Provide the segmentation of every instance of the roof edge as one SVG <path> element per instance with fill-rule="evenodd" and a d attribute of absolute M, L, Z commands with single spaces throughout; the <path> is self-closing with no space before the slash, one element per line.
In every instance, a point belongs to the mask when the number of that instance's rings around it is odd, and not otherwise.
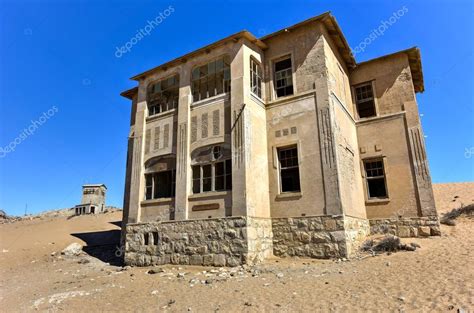
<path fill-rule="evenodd" d="M 389 54 L 378 57 L 362 62 L 356 64 L 356 67 L 367 64 L 372 62 L 381 60 L 393 57 L 398 55 L 405 54 L 407 55 L 411 72 L 412 79 L 414 87 L 416 93 L 421 93 L 425 91 L 421 59 L 421 53 L 420 49 L 416 46 L 410 48 L 402 50 Z"/>
<path fill-rule="evenodd" d="M 137 86 L 130 89 L 124 91 L 120 93 L 120 95 L 128 99 L 133 100 L 133 96 L 138 92 L 138 88 Z"/>
<path fill-rule="evenodd" d="M 211 49 L 213 49 L 226 43 L 233 40 L 234 41 L 239 39 L 244 38 L 254 43 L 262 49 L 266 49 L 267 45 L 253 35 L 253 34 L 246 30 L 241 31 L 236 33 L 205 46 L 176 58 L 151 69 L 136 75 L 130 78 L 132 80 L 138 80 L 145 76 L 150 74 L 160 69 L 166 69 L 178 63 L 185 62 L 189 58 L 193 57 L 199 54 L 208 52 Z"/>
<path fill-rule="evenodd" d="M 267 35 L 260 38 L 261 41 L 265 41 L 269 39 L 282 34 L 316 21 L 322 22 L 326 28 L 330 37 L 331 37 L 336 45 L 339 49 L 339 52 L 346 63 L 347 66 L 351 68 L 355 67 L 356 61 L 351 51 L 351 49 L 335 17 L 331 14 L 330 10 L 319 15 L 315 16 L 293 25 Z"/>

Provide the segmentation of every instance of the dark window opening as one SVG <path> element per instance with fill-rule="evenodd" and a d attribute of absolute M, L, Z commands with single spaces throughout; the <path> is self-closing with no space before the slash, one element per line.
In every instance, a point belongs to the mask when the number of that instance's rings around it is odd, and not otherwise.
<path fill-rule="evenodd" d="M 154 246 L 158 245 L 158 232 L 152 232 L 153 241 L 153 245 L 156 245 Z"/>
<path fill-rule="evenodd" d="M 146 182 L 145 199 L 148 200 L 152 199 L 169 198 L 175 196 L 175 182 L 176 184 L 175 170 L 168 170 L 170 171 L 165 171 L 148 174 L 145 175 Z"/>
<path fill-rule="evenodd" d="M 179 95 L 179 74 L 171 77 L 151 84 L 148 88 L 147 96 L 149 115 L 153 115 L 164 112 L 174 109 L 178 107 Z"/>
<path fill-rule="evenodd" d="M 301 190 L 300 185 L 299 167 L 297 149 L 296 147 L 292 147 L 288 148 L 283 148 L 278 150 L 278 155 L 280 167 L 281 192 L 298 192 Z"/>
<path fill-rule="evenodd" d="M 216 191 L 223 191 L 232 189 L 232 172 L 231 159 L 223 161 L 208 164 L 198 165 L 194 165 L 192 168 L 193 177 L 192 178 L 192 185 L 193 193 L 195 194 L 203 192 Z"/>
<path fill-rule="evenodd" d="M 256 62 L 252 57 L 250 60 L 251 87 L 251 92 L 260 98 L 262 97 L 262 70 L 261 65 Z"/>
<path fill-rule="evenodd" d="M 386 182 L 385 177 L 384 169 L 384 165 L 382 160 L 372 160 L 370 161 L 365 161 L 364 163 L 366 174 L 367 185 L 368 193 L 368 199 L 377 198 L 387 198 Z"/>
<path fill-rule="evenodd" d="M 357 109 L 359 118 L 364 118 L 376 116 L 375 103 L 372 87 L 372 83 L 365 83 L 365 84 L 355 87 L 355 96 Z"/>
<path fill-rule="evenodd" d="M 230 91 L 230 57 L 224 56 L 207 64 L 197 67 L 192 70 L 192 92 L 194 101 L 198 101 L 221 94 L 226 93 Z"/>
<path fill-rule="evenodd" d="M 277 97 L 281 97 L 291 95 L 293 94 L 292 68 L 291 59 L 292 58 L 288 58 L 280 61 L 275 62 L 275 88 Z"/>
<path fill-rule="evenodd" d="M 144 245 L 149 245 L 149 235 L 150 234 L 146 233 L 144 235 L 143 233 Z"/>

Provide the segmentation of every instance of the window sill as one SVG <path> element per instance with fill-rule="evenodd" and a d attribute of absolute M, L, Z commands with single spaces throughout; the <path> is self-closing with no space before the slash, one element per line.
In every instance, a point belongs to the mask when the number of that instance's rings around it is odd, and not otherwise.
<path fill-rule="evenodd" d="M 176 199 L 173 197 L 169 197 L 171 198 L 164 198 L 154 199 L 144 200 L 140 203 L 143 205 L 163 204 L 169 203 L 174 201 Z"/>
<path fill-rule="evenodd" d="M 278 200 L 283 200 L 298 199 L 302 197 L 302 193 L 300 192 L 283 192 L 285 193 L 281 193 L 277 195 L 276 195 L 275 199 Z"/>
<path fill-rule="evenodd" d="M 230 92 L 225 93 L 221 94 L 215 96 L 204 99 L 191 103 L 191 108 L 208 104 L 219 101 L 224 100 L 229 100 L 230 98 Z"/>
<path fill-rule="evenodd" d="M 227 196 L 227 195 L 231 194 L 232 191 L 230 190 L 226 190 L 228 191 L 214 191 L 206 192 L 195 194 L 193 194 L 188 197 L 189 200 L 193 200 L 205 198 L 210 198 Z"/>
<path fill-rule="evenodd" d="M 163 112 L 150 116 L 146 117 L 146 120 L 147 122 L 162 118 L 170 115 L 175 115 L 173 114 L 177 113 L 177 109 L 176 108 L 171 110 Z"/>
<path fill-rule="evenodd" d="M 369 199 L 365 201 L 366 206 L 367 205 L 376 204 L 385 204 L 390 202 L 390 199 L 388 198 L 381 198 L 379 199 L 375 198 L 373 199 Z"/>

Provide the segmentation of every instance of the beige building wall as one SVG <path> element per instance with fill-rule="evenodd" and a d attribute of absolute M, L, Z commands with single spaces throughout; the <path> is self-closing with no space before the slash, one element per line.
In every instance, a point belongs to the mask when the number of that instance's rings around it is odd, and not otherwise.
<path fill-rule="evenodd" d="M 369 159 L 375 157 L 383 157 L 386 170 L 387 187 L 389 195 L 389 200 L 373 201 L 366 201 L 368 218 L 432 216 L 436 215 L 423 135 L 418 113 L 410 63 L 408 53 L 400 53 L 363 63 L 351 73 L 351 84 L 355 85 L 365 82 L 372 81 L 375 95 L 377 117 L 366 119 L 358 122 L 358 135 L 360 148 L 365 152 L 360 154 L 362 159 Z"/>
<path fill-rule="evenodd" d="M 127 167 L 124 207 L 128 207 L 123 219 L 132 222 L 174 219 L 180 220 L 234 216 L 270 217 L 287 217 L 343 214 L 360 218 L 376 218 L 396 215 L 411 216 L 431 215 L 435 212 L 428 168 L 412 78 L 412 61 L 405 52 L 348 67 L 340 42 L 334 39 L 335 29 L 329 30 L 327 21 L 315 21 L 258 40 L 242 33 L 185 57 L 169 66 L 150 71 L 139 77 L 138 92 L 129 95 L 132 100 L 132 116 Z M 222 145 L 229 149 L 232 160 L 232 191 L 211 192 L 193 195 L 192 190 L 191 166 L 196 162 L 195 154 L 213 145 Z M 223 55 L 228 55 L 231 60 L 231 92 L 197 102 L 193 102 L 190 85 L 192 69 Z M 176 196 L 170 199 L 144 200 L 144 175 L 150 162 L 163 159 L 175 160 L 176 178 Z M 179 106 L 177 110 L 148 117 L 146 98 L 148 84 L 176 74 L 180 76 Z M 368 201 L 362 160 L 381 156 L 385 161 L 389 199 L 382 201 Z M 280 192 L 278 148 L 297 145 L 301 192 L 287 193 Z M 353 85 L 372 80 L 376 97 L 377 117 L 364 120 L 358 118 L 353 96 Z M 286 56 L 291 56 L 294 95 L 276 99 L 273 72 L 274 62 Z M 250 58 L 262 64 L 264 75 L 262 99 L 250 92 Z"/>

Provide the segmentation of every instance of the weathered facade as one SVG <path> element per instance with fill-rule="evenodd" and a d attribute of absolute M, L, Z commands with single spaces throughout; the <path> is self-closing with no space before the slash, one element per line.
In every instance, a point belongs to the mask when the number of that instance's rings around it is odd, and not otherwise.
<path fill-rule="evenodd" d="M 82 195 L 81 204 L 75 206 L 75 215 L 88 214 L 95 214 L 104 212 L 105 208 L 105 199 L 107 187 L 103 184 L 87 184 L 82 186 Z"/>
<path fill-rule="evenodd" d="M 392 232 L 414 235 L 435 235 L 439 233 L 425 148 L 415 93 L 424 91 L 419 49 L 413 48 L 362 63 L 356 62 L 338 25 L 329 12 L 259 39 L 245 30 L 134 77 L 139 86 L 121 93 L 132 101 L 125 190 L 123 235 L 126 245 L 126 263 L 142 265 L 157 263 L 229 265 L 258 262 L 271 255 L 327 258 L 351 256 L 361 241 L 372 231 L 386 230 Z"/>

